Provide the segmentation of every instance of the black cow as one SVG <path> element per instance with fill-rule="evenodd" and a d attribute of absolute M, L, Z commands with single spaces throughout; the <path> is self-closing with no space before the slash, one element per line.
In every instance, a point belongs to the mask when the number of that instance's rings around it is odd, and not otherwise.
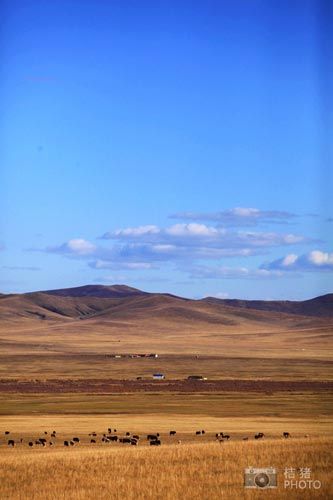
<path fill-rule="evenodd" d="M 10 446 L 14 447 L 15 445 L 15 441 L 11 439 L 9 440 L 8 441 L 8 446 Z"/>
<path fill-rule="evenodd" d="M 201 433 L 203 436 L 205 434 L 205 430 L 202 430 Z"/>
<path fill-rule="evenodd" d="M 201 431 L 196 431 L 196 435 L 201 435 Z"/>
<path fill-rule="evenodd" d="M 132 438 L 138 440 L 140 439 L 139 435 L 133 435 Z"/>
<path fill-rule="evenodd" d="M 44 434 L 47 435 L 49 433 L 46 431 L 44 431 Z"/>
<path fill-rule="evenodd" d="M 132 438 L 131 440 L 130 438 L 131 445 L 137 445 L 138 443 L 138 441 L 137 440 Z"/>
<path fill-rule="evenodd" d="M 288 432 L 283 432 L 283 437 L 285 438 L 289 438 L 290 437 L 290 433 Z"/>
<path fill-rule="evenodd" d="M 111 428 L 108 428 L 108 433 L 111 434 L 112 430 Z"/>
<path fill-rule="evenodd" d="M 151 446 L 155 445 L 156 446 L 161 445 L 161 441 L 158 439 L 154 440 L 151 440 L 150 443 Z"/>
<path fill-rule="evenodd" d="M 10 431 L 5 431 L 5 435 L 11 434 L 10 433 Z"/>
<path fill-rule="evenodd" d="M 65 440 L 64 442 L 64 446 L 67 446 L 68 448 L 69 444 L 69 441 Z"/>
<path fill-rule="evenodd" d="M 71 446 L 74 446 L 75 445 L 74 441 L 71 440 L 70 443 Z"/>
<path fill-rule="evenodd" d="M 170 430 L 169 435 L 172 436 L 176 435 L 176 431 L 171 431 Z"/>
<path fill-rule="evenodd" d="M 72 441 L 73 440 L 75 442 L 79 443 L 80 441 L 81 440 L 77 437 L 73 437 Z"/>
<path fill-rule="evenodd" d="M 157 440 L 159 436 L 158 432 L 157 434 L 148 434 L 147 436 L 147 440 Z"/>
<path fill-rule="evenodd" d="M 130 432 L 126 432 L 126 436 L 130 436 L 131 433 Z"/>
<path fill-rule="evenodd" d="M 31 441 L 28 443 L 31 448 L 33 446 L 33 442 Z"/>
<path fill-rule="evenodd" d="M 222 437 L 223 439 L 228 440 L 230 439 L 230 435 L 227 435 L 223 434 Z"/>
<path fill-rule="evenodd" d="M 124 443 L 131 443 L 131 439 L 127 437 L 123 438 L 121 438 L 120 437 L 119 442 Z"/>
<path fill-rule="evenodd" d="M 95 439 L 91 439 L 90 442 L 91 443 L 96 443 L 96 440 Z"/>
<path fill-rule="evenodd" d="M 262 439 L 264 437 L 264 433 L 260 432 L 258 433 L 254 436 L 256 440 L 257 439 Z"/>
<path fill-rule="evenodd" d="M 118 441 L 118 436 L 111 436 L 109 439 L 109 441 Z"/>
<path fill-rule="evenodd" d="M 246 441 L 250 438 L 247 437 L 243 437 L 243 440 Z"/>

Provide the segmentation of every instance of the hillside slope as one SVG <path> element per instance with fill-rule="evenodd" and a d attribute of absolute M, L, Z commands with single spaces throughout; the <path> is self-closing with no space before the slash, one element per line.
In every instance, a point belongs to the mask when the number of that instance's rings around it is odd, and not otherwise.
<path fill-rule="evenodd" d="M 271 312 L 278 312 L 288 314 L 293 314 L 306 316 L 325 317 L 333 318 L 333 294 L 329 294 L 303 301 L 274 301 L 252 300 L 226 299 L 221 299 L 210 297 L 203 299 L 206 303 L 215 304 L 219 304 L 240 309 L 246 309 Z"/>
<path fill-rule="evenodd" d="M 49 321 L 62 321 L 79 320 L 101 322 L 113 321 L 135 324 L 151 324 L 155 326 L 162 324 L 192 324 L 204 328 L 207 324 L 229 327 L 236 327 L 242 325 L 257 326 L 261 328 L 266 324 L 271 326 L 283 324 L 287 327 L 304 327 L 314 325 L 326 325 L 326 315 L 330 317 L 330 297 L 323 298 L 319 297 L 305 302 L 296 302 L 221 300 L 213 298 L 198 300 L 192 300 L 165 294 L 146 293 L 136 289 L 122 285 L 106 286 L 96 285 L 89 285 L 83 287 L 10 295 L 0 297 L 0 319 L 8 324 L 12 322 L 16 323 L 23 319 L 34 322 Z"/>

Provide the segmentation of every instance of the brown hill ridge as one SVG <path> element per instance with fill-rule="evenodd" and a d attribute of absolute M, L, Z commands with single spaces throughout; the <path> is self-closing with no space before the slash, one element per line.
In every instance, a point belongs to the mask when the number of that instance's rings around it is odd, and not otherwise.
<path fill-rule="evenodd" d="M 87 285 L 78 287 L 61 289 L 51 290 L 41 292 L 51 295 L 66 297 L 89 297 L 112 298 L 119 298 L 133 296 L 143 295 L 147 295 L 148 293 L 132 287 L 125 285 L 120 285 L 116 284 L 111 286 L 99 285 Z"/>
<path fill-rule="evenodd" d="M 281 313 L 321 317 L 333 317 L 333 294 L 328 294 L 304 301 L 275 301 L 253 300 L 225 299 L 218 299 L 211 297 L 204 299 L 202 299 L 209 303 L 222 303 L 227 306 L 231 307 L 255 310 L 280 312 Z"/>
<path fill-rule="evenodd" d="M 308 323 L 313 320 L 324 322 L 326 318 L 333 318 L 333 294 L 331 294 L 305 301 L 255 301 L 219 299 L 210 297 L 199 300 L 186 299 L 168 294 L 149 293 L 124 285 L 105 286 L 101 285 L 88 285 L 79 287 L 9 295 L 0 295 L 0 319 L 7 324 L 19 322 L 23 319 L 38 321 L 47 320 L 51 321 L 86 320 L 126 322 L 166 322 L 175 321 L 181 324 L 212 324 L 230 326 L 236 326 L 242 323 L 277 323 L 283 320 L 287 322 Z"/>

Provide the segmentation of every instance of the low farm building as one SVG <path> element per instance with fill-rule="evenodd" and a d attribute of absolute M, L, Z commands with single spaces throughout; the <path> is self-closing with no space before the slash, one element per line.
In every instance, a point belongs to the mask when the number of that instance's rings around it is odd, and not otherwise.
<path fill-rule="evenodd" d="M 158 380 L 163 380 L 165 377 L 165 375 L 161 373 L 155 373 L 157 374 L 153 374 L 153 379 Z"/>

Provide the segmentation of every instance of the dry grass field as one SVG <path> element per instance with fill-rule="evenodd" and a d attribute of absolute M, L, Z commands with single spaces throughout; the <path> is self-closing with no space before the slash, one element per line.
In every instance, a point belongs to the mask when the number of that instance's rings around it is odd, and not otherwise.
<path fill-rule="evenodd" d="M 331 479 L 333 440 L 326 438 L 309 439 L 271 440 L 252 442 L 239 442 L 167 445 L 163 447 L 149 447 L 107 448 L 97 447 L 93 450 L 85 446 L 62 450 L 38 449 L 6 449 L 0 456 L 1 477 L 0 490 L 2 499 L 18 500 L 27 499 L 43 500 L 74 499 L 133 499 L 172 500 L 203 499 L 212 500 L 222 498 L 230 500 L 271 498 L 280 500 L 291 499 L 328 499 L 333 497 L 333 487 Z M 278 487 L 269 491 L 251 490 L 244 488 L 244 468 L 249 466 L 262 467 L 276 467 L 278 472 Z M 321 482 L 321 488 L 289 489 L 284 487 L 284 471 L 286 467 L 296 469 L 296 475 L 299 476 L 299 468 L 310 468 L 312 480 Z"/>
<path fill-rule="evenodd" d="M 160 353 L 158 359 L 140 358 L 129 359 L 124 357 L 119 359 L 106 357 L 102 354 L 17 354 L 14 347 L 13 352 L 0 355 L 0 379 L 7 378 L 24 380 L 45 379 L 127 379 L 135 379 L 136 377 L 151 378 L 153 373 L 160 372 L 166 374 L 167 379 L 184 379 L 193 374 L 200 374 L 213 380 L 244 379 L 281 380 L 333 380 L 333 360 L 325 359 L 316 359 L 311 357 L 293 358 L 291 352 L 287 358 L 244 357 L 246 356 L 231 357 L 214 355 L 196 355 L 168 354 Z"/>
<path fill-rule="evenodd" d="M 327 381 L 333 381 L 333 317 L 299 316 L 307 304 L 299 304 L 295 314 L 291 303 L 274 304 L 288 312 L 229 307 L 217 301 L 189 301 L 175 297 L 144 294 L 113 299 L 98 297 L 65 297 L 39 293 L 0 298 L 0 500 L 115 499 L 198 500 L 262 498 L 263 491 L 243 489 L 243 469 L 248 466 L 260 467 L 275 466 L 278 470 L 278 489 L 263 493 L 273 499 L 333 498 L 330 478 L 333 440 L 333 396 Z M 288 490 L 283 487 L 283 471 L 285 467 L 311 467 L 313 479 L 323 481 L 320 489 Z M 102 443 L 101 438 L 109 427 L 116 428 L 119 437 L 128 431 L 142 436 L 137 447 L 116 443 Z M 29 448 L 27 441 L 50 435 L 53 430 L 58 431 L 52 446 Z M 156 353 L 159 358 L 111 358 L 110 354 Z M 162 447 L 147 446 L 146 434 L 160 432 Z M 183 380 L 193 374 L 204 375 L 209 381 L 190 385 Z M 149 383 L 154 372 L 166 373 L 165 390 L 162 382 Z M 222 444 L 216 442 L 215 434 L 222 431 L 231 435 L 231 440 Z M 65 449 L 64 440 L 80 437 L 80 444 Z M 263 441 L 253 439 L 256 432 L 265 432 Z M 90 443 L 91 432 L 97 432 L 96 443 Z M 8 438 L 16 440 L 14 449 L 7 445 Z M 281 438 L 284 431 L 291 432 L 291 439 Z M 177 430 L 177 436 L 169 436 L 169 430 Z M 197 436 L 195 431 L 203 429 L 206 434 Z M 323 313 L 327 314 L 327 303 L 322 303 Z M 138 376 L 149 381 L 135 381 Z"/>
<path fill-rule="evenodd" d="M 168 418 L 170 422 L 174 418 L 187 416 L 195 423 L 203 421 L 207 418 L 224 419 L 229 419 L 231 425 L 233 419 L 244 417 L 260 422 L 262 418 L 272 419 L 306 419 L 313 422 L 313 427 L 318 426 L 321 421 L 325 422 L 333 419 L 332 411 L 333 405 L 333 394 L 324 392 L 319 394 L 310 392 L 298 393 L 285 391 L 272 394 L 258 393 L 176 393 L 163 392 L 159 393 L 148 393 L 142 392 L 111 394 L 0 394 L 0 420 L 15 415 L 34 415 L 33 419 L 44 414 L 46 419 L 51 416 L 72 415 L 107 415 L 109 419 L 116 420 L 118 427 L 122 421 L 130 416 L 137 416 L 144 419 L 149 415 L 154 416 L 163 426 L 163 421 Z"/>

